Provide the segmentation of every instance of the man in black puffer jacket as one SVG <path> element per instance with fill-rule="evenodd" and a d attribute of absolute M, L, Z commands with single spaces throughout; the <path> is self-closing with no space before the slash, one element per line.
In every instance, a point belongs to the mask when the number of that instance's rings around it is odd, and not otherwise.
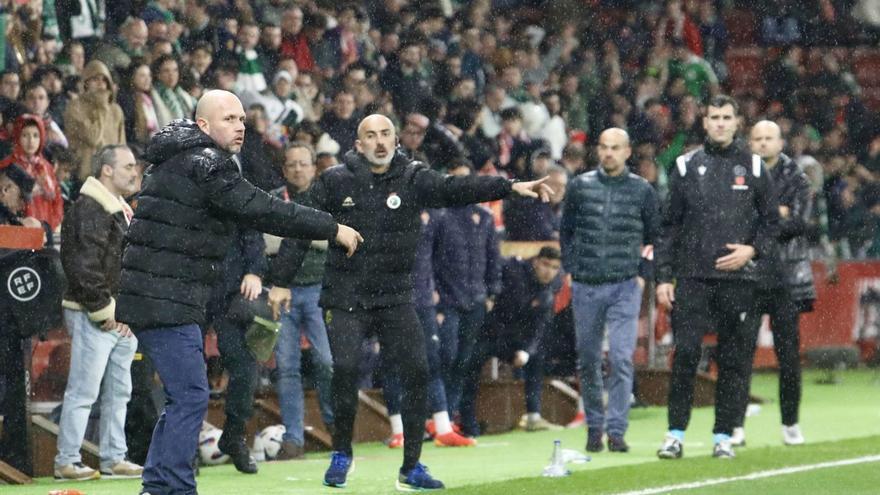
<path fill-rule="evenodd" d="M 151 141 L 144 159 L 153 164 L 144 179 L 137 210 L 127 233 L 115 320 L 128 324 L 136 334 L 162 379 L 167 397 L 166 408 L 155 428 L 143 476 L 144 493 L 194 495 L 196 485 L 191 462 L 196 452 L 200 428 L 207 409 L 208 391 L 201 330 L 212 285 L 218 282 L 234 223 L 288 238 L 334 239 L 346 248 L 341 253 L 353 254 L 361 238 L 353 229 L 335 223 L 330 215 L 276 199 L 245 181 L 231 157 L 240 151 L 243 142 L 245 113 L 239 99 L 228 91 L 208 91 L 199 101 L 195 121 L 177 120 L 165 127 Z"/>
<path fill-rule="evenodd" d="M 779 126 L 771 121 L 761 121 L 754 125 L 750 134 L 750 145 L 753 152 L 763 158 L 772 177 L 779 201 L 780 224 L 777 250 L 772 255 L 763 257 L 757 262 L 757 271 L 761 275 L 756 296 L 758 312 L 769 315 L 774 347 L 779 365 L 779 393 L 783 440 L 786 445 L 799 445 L 805 442 L 798 421 L 801 392 L 801 376 L 799 346 L 799 318 L 801 312 L 810 311 L 816 297 L 805 232 L 811 214 L 812 202 L 808 179 L 793 160 L 781 152 L 784 144 Z M 745 445 L 744 423 L 748 400 L 744 400 L 732 438 L 733 445 Z"/>
<path fill-rule="evenodd" d="M 402 415 L 404 426 L 404 460 L 397 483 L 401 490 L 441 489 L 444 485 L 431 477 L 419 462 L 424 425 L 428 371 L 423 333 L 414 306 L 412 271 L 421 228 L 422 209 L 461 205 L 499 199 L 512 193 L 537 197 L 540 193 L 547 201 L 552 191 L 540 181 L 514 183 L 501 177 L 469 176 L 464 177 L 444 176 L 396 151 L 397 138 L 393 123 L 386 117 L 374 113 L 359 124 L 356 148 L 345 155 L 344 164 L 329 169 L 319 176 L 309 194 L 319 209 L 330 212 L 337 220 L 355 226 L 364 233 L 366 240 L 357 255 L 347 258 L 340 249 L 332 248 L 328 252 L 320 305 L 324 308 L 333 359 L 332 385 L 335 421 L 332 463 L 325 475 L 324 485 L 342 487 L 352 464 L 352 434 L 358 401 L 357 382 L 362 340 L 366 334 L 378 334 L 386 361 L 397 365 L 404 388 Z"/>

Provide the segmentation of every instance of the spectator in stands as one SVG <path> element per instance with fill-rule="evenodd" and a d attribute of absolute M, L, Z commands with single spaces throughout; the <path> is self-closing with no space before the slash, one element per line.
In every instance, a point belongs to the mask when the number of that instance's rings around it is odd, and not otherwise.
<path fill-rule="evenodd" d="M 262 105 L 266 112 L 270 127 L 270 134 L 279 138 L 287 133 L 287 130 L 293 128 L 304 119 L 304 111 L 301 105 L 291 97 L 293 93 L 294 76 L 286 70 L 280 70 L 273 76 L 271 90 L 259 94 L 251 91 L 244 91 L 239 93 L 244 105 L 248 107 L 255 103 Z"/>
<path fill-rule="evenodd" d="M 25 89 L 24 94 L 24 103 L 29 113 L 41 117 L 46 131 L 46 144 L 57 144 L 68 148 L 68 141 L 61 128 L 49 112 L 49 108 L 50 102 L 48 92 L 42 85 L 31 82 Z"/>
<path fill-rule="evenodd" d="M 411 36 L 401 40 L 398 62 L 389 65 L 380 75 L 381 88 L 391 94 L 394 107 L 401 116 L 409 113 L 419 111 L 424 100 L 431 96 L 431 90 L 427 75 L 423 72 L 421 56 L 425 41 L 416 36 Z"/>
<path fill-rule="evenodd" d="M 194 50 L 196 46 L 206 44 L 210 47 L 210 51 L 219 50 L 228 52 L 232 50 L 227 47 L 221 47 L 221 42 L 219 34 L 220 29 L 215 23 L 211 22 L 211 16 L 208 11 L 209 3 L 207 0 L 193 0 L 184 2 L 183 15 L 182 21 L 185 25 L 187 29 L 185 34 L 181 37 L 180 42 L 182 48 L 184 52 L 190 52 Z"/>
<path fill-rule="evenodd" d="M 21 91 L 21 79 L 17 71 L 6 70 L 0 73 L 0 96 L 8 99 L 15 102 L 18 98 Z"/>
<path fill-rule="evenodd" d="M 134 59 L 143 57 L 148 37 L 147 25 L 142 19 L 134 17 L 128 17 L 122 25 L 118 36 L 104 41 L 99 45 L 91 58 L 102 62 L 112 71 L 117 73 L 128 69 Z"/>
<path fill-rule="evenodd" d="M 332 360 L 327 332 L 322 311 L 318 305 L 328 245 L 325 241 L 311 241 L 301 267 L 297 270 L 288 262 L 286 249 L 282 249 L 273 261 L 269 275 L 269 282 L 277 286 L 272 291 L 287 290 L 292 303 L 280 315 L 282 325 L 275 351 L 278 378 L 276 384 L 282 419 L 285 429 L 280 450 L 276 460 L 304 459 L 304 406 L 301 367 L 301 338 L 305 337 L 311 345 L 312 369 L 318 394 L 322 418 L 327 428 L 332 431 L 333 417 L 331 394 Z M 303 143 L 294 142 L 286 147 L 282 171 L 287 185 L 273 191 L 274 195 L 286 201 L 293 201 L 299 204 L 310 205 L 309 190 L 316 176 L 316 170 L 313 147 Z"/>
<path fill-rule="evenodd" d="M 703 102 L 720 92 L 718 79 L 710 64 L 704 59 L 695 53 L 685 44 L 677 41 L 673 41 L 671 56 L 669 60 L 669 76 L 670 80 L 680 77 L 684 79 L 685 85 L 688 93 Z"/>
<path fill-rule="evenodd" d="M 294 6 L 283 12 L 281 22 L 282 35 L 281 52 L 281 58 L 292 58 L 300 70 L 306 72 L 310 72 L 314 71 L 316 67 L 307 36 L 304 31 L 305 17 L 303 10 L 298 7 Z M 310 22 L 316 22 L 310 15 Z"/>
<path fill-rule="evenodd" d="M 506 235 L 506 239 L 512 241 L 543 241 L 559 239 L 559 205 L 550 203 L 539 203 L 526 198 L 509 198 L 504 201 L 503 208 L 503 216 Z M 551 168 L 552 160 L 549 150 L 545 149 L 540 149 L 533 153 L 530 163 L 530 177 L 538 178 L 546 176 Z"/>
<path fill-rule="evenodd" d="M 126 442 L 124 428 L 126 408 L 132 390 L 130 368 L 138 342 L 127 324 L 115 321 L 116 298 L 120 277 L 123 238 L 133 213 L 122 197 L 132 193 L 137 173 L 134 154 L 122 144 L 101 147 L 92 160 L 93 175 L 86 179 L 79 198 L 69 211 L 62 228 L 61 257 L 68 285 L 64 300 L 65 323 L 72 340 L 70 369 L 59 426 L 58 451 L 54 463 L 55 479 L 79 481 L 98 478 L 102 476 L 140 478 L 142 467 L 126 460 Z M 91 409 L 100 395 L 101 400 L 100 429 L 100 471 L 83 465 L 80 453 Z"/>
<path fill-rule="evenodd" d="M 407 117 L 403 128 L 400 133 L 400 140 L 399 144 L 402 150 L 411 158 L 422 162 L 429 166 L 432 166 L 427 157 L 421 149 L 423 144 L 428 124 L 428 118 L 419 114 L 410 114 Z"/>
<path fill-rule="evenodd" d="M 483 328 L 468 364 L 460 407 L 463 434 L 476 437 L 480 432 L 476 420 L 476 400 L 482 368 L 487 359 L 494 356 L 506 361 L 516 368 L 522 368 L 525 377 L 526 417 L 519 425 L 528 431 L 536 431 L 560 428 L 541 417 L 541 397 L 543 385 L 543 360 L 542 337 L 552 317 L 554 283 L 560 270 L 561 258 L 560 251 L 553 247 L 543 247 L 537 255 L 530 259 L 511 258 L 505 263 L 502 275 L 501 292 L 492 311 L 488 313 L 486 324 Z"/>
<path fill-rule="evenodd" d="M 156 112 L 160 129 L 167 125 L 172 120 L 191 117 L 195 108 L 195 100 L 179 85 L 180 77 L 178 61 L 170 55 L 162 55 L 153 61 L 151 65 L 151 72 L 154 78 L 151 95 L 156 108 Z"/>
<path fill-rule="evenodd" d="M 116 101 L 113 81 L 107 68 L 101 61 L 93 60 L 87 64 L 83 72 L 84 91 L 82 95 L 68 104 L 65 111 L 64 126 L 72 151 L 77 154 L 79 161 L 79 178 L 85 180 L 89 175 L 89 163 L 96 150 L 104 146 L 125 143 L 125 125 L 123 113 Z"/>
<path fill-rule="evenodd" d="M 118 102 L 125 116 L 125 135 L 128 143 L 145 147 L 151 137 L 159 131 L 159 123 L 156 103 L 153 98 L 152 83 L 152 77 L 149 65 L 140 61 L 136 61 L 122 74 L 118 98 Z"/>
<path fill-rule="evenodd" d="M 35 115 L 25 114 L 16 119 L 12 137 L 15 144 L 12 154 L 0 162 L 0 169 L 13 164 L 17 165 L 35 180 L 34 188 L 26 207 L 27 215 L 35 218 L 44 223 L 49 233 L 55 232 L 62 223 L 63 213 L 63 199 L 54 168 L 43 153 L 45 145 L 45 130 L 43 126 L 43 120 Z"/>
<path fill-rule="evenodd" d="M 468 364 L 483 325 L 486 313 L 493 309 L 496 296 L 501 292 L 501 261 L 492 213 L 477 204 L 446 208 L 436 219 L 434 262 L 436 289 L 439 295 L 437 313 L 443 316 L 438 334 L 440 341 L 440 357 L 443 379 L 450 409 L 454 412 L 458 410 Z M 473 173 L 472 166 L 466 159 L 460 158 L 450 161 L 448 173 L 455 176 L 464 177 Z"/>
<path fill-rule="evenodd" d="M 481 111 L 481 128 L 484 135 L 491 139 L 495 139 L 502 130 L 502 121 L 500 113 L 503 109 L 511 106 L 506 103 L 507 99 L 507 94 L 504 88 L 497 86 L 490 86 L 486 89 L 484 106 Z"/>
<path fill-rule="evenodd" d="M 604 449 L 603 438 L 607 431 L 608 450 L 612 452 L 628 452 L 629 448 L 624 437 L 627 430 L 634 375 L 632 356 L 635 350 L 638 331 L 638 320 L 645 281 L 640 270 L 643 249 L 652 249 L 659 224 L 659 212 L 656 193 L 646 180 L 631 173 L 626 164 L 632 152 L 628 134 L 623 129 L 611 128 L 600 133 L 598 148 L 600 168 L 574 178 L 566 193 L 566 200 L 561 222 L 560 239 L 564 269 L 572 278 L 572 306 L 574 314 L 580 383 L 588 428 L 587 451 L 598 452 Z M 608 393 L 607 416 L 603 398 L 603 345 L 607 328 L 608 348 Z"/>
<path fill-rule="evenodd" d="M 332 107 L 330 112 L 325 112 L 319 123 L 320 127 L 335 141 L 337 142 L 342 150 L 347 150 L 352 148 L 357 137 L 357 129 L 361 114 L 357 113 L 353 94 L 344 91 L 340 91 L 334 96 Z"/>
<path fill-rule="evenodd" d="M 475 171 L 479 172 L 493 166 L 493 159 L 496 153 L 495 148 L 495 142 L 484 134 L 481 125 L 482 114 L 480 104 L 473 100 L 465 100 L 455 104 L 451 110 L 448 125 L 450 129 L 457 137 L 464 151 L 464 155 L 474 164 Z"/>
<path fill-rule="evenodd" d="M 244 173 L 246 178 L 259 188 L 267 192 L 276 189 L 284 184 L 279 165 L 283 162 L 282 156 L 281 143 L 268 134 L 269 124 L 265 111 L 262 106 L 255 104 L 248 109 L 245 123 L 246 127 L 245 139 L 239 155 Z"/>
<path fill-rule="evenodd" d="M 6 167 L 0 168 L 0 225 L 17 225 L 38 228 L 42 227 L 41 222 L 35 218 L 25 216 L 27 202 L 35 184 L 34 179 L 18 165 L 12 164 Z"/>
<path fill-rule="evenodd" d="M 544 147 L 545 143 L 541 139 L 530 139 L 523 129 L 523 119 L 521 111 L 514 106 L 501 111 L 502 130 L 496 138 L 498 152 L 495 162 L 496 167 L 501 174 L 513 178 L 525 179 L 532 176 L 530 169 L 530 160 L 534 152 Z"/>
<path fill-rule="evenodd" d="M 665 11 L 665 15 L 659 20 L 656 34 L 655 43 L 660 44 L 678 41 L 682 43 L 694 54 L 699 57 L 703 57 L 703 41 L 701 36 L 699 27 L 697 25 L 684 10 L 683 0 L 666 0 Z"/>
<path fill-rule="evenodd" d="M 260 27 L 252 23 L 244 23 L 237 32 L 238 40 L 236 51 L 238 57 L 239 69 L 236 85 L 236 93 L 247 91 L 259 93 L 267 89 L 265 70 L 259 57 L 257 50 L 260 38 Z"/>

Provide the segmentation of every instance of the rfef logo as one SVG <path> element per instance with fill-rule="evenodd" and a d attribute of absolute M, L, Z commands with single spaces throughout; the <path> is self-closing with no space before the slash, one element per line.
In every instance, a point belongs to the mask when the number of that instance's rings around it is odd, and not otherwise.
<path fill-rule="evenodd" d="M 27 302 L 33 299 L 39 294 L 41 287 L 41 280 L 37 272 L 28 267 L 19 267 L 10 274 L 7 283 L 7 287 L 10 294 L 13 298 L 21 302 Z"/>

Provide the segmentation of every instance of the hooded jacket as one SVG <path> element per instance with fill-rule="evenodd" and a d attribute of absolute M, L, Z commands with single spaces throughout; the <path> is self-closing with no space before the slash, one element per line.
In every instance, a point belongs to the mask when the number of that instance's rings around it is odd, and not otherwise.
<path fill-rule="evenodd" d="M 0 162 L 0 169 L 15 164 L 31 176 L 35 182 L 30 199 L 27 204 L 25 215 L 35 218 L 49 225 L 51 231 L 55 231 L 62 223 L 64 202 L 62 195 L 59 182 L 56 177 L 53 165 L 43 156 L 43 151 L 46 140 L 46 133 L 42 118 L 32 114 L 26 114 L 19 117 L 15 122 L 13 134 L 14 149 L 12 154 Z M 40 143 L 37 152 L 32 156 L 28 156 L 24 151 L 20 143 L 22 132 L 26 126 L 35 126 L 39 129 Z"/>
<path fill-rule="evenodd" d="M 79 168 L 79 178 L 84 181 L 91 173 L 91 158 L 103 145 L 126 144 L 124 115 L 121 108 L 115 101 L 112 78 L 106 66 L 98 60 L 93 60 L 84 67 L 82 78 L 83 82 L 95 77 L 104 77 L 107 82 L 108 90 L 96 91 L 86 91 L 80 97 L 69 102 L 64 113 L 64 127 L 71 149 L 77 157 Z"/>
<path fill-rule="evenodd" d="M 190 120 L 179 120 L 171 123 L 153 137 L 144 158 L 152 164 L 145 175 L 137 209 L 126 236 L 126 247 L 123 254 L 121 280 L 116 314 L 117 320 L 128 324 L 137 332 L 155 328 L 204 323 L 206 306 L 212 287 L 220 281 L 224 262 L 236 224 L 278 236 L 330 240 L 336 238 L 337 226 L 330 215 L 292 203 L 286 203 L 257 188 L 243 178 L 230 153 L 221 149 Z"/>

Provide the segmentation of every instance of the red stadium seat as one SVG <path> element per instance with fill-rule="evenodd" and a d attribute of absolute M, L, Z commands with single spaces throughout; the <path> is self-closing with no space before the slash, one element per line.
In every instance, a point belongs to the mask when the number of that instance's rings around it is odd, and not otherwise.
<path fill-rule="evenodd" d="M 754 13 L 750 10 L 742 9 L 733 9 L 724 14 L 724 23 L 729 35 L 730 46 L 735 47 L 754 46 L 757 42 L 757 20 Z"/>
<path fill-rule="evenodd" d="M 880 86 L 880 49 L 866 48 L 858 48 L 853 51 L 851 62 L 852 71 L 859 84 L 864 87 L 871 87 Z"/>
<path fill-rule="evenodd" d="M 745 93 L 753 94 L 763 86 L 763 71 L 766 57 L 763 49 L 759 48 L 737 48 L 728 50 L 726 57 L 726 61 L 729 73 L 728 82 L 732 94 L 737 95 Z"/>

